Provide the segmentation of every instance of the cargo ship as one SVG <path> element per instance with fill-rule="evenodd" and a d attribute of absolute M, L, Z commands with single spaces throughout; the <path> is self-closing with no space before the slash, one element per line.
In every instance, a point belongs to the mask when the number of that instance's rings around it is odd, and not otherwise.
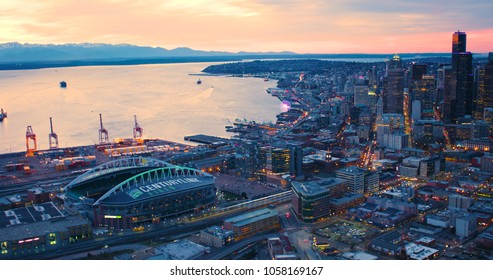
<path fill-rule="evenodd" d="M 7 112 L 6 112 L 2 109 L 4 108 L 0 109 L 0 121 L 4 121 L 2 120 L 7 117 Z"/>

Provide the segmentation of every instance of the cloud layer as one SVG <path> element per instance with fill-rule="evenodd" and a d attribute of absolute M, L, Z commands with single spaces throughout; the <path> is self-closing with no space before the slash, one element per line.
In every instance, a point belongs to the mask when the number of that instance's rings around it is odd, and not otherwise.
<path fill-rule="evenodd" d="M 451 34 L 458 29 L 468 32 L 468 50 L 475 52 L 493 52 L 493 2 L 489 0 L 478 0 L 462 1 L 456 0 L 416 1 L 398 0 L 367 1 L 361 0 L 312 0 L 308 1 L 294 0 L 167 0 L 63 0 L 2 0 L 0 4 L 0 42 L 16 41 L 34 43 L 125 43 L 173 48 L 183 46 L 204 50 L 245 51 L 293 51 L 301 53 L 377 53 L 408 52 L 448 52 L 451 48 Z"/>

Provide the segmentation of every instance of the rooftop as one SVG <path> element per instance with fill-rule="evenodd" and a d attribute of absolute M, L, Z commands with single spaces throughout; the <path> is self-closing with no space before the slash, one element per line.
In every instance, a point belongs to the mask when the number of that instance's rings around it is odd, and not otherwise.
<path fill-rule="evenodd" d="M 63 215 L 55 205 L 51 201 L 46 203 L 38 204 L 31 206 L 23 207 L 0 212 L 0 228 L 9 227 L 14 225 L 34 223 L 36 222 L 48 220 L 54 218 L 63 217 Z"/>
<path fill-rule="evenodd" d="M 361 252 L 347 252 L 342 255 L 343 258 L 351 260 L 377 260 L 378 258 L 378 257 L 367 253 Z"/>
<path fill-rule="evenodd" d="M 203 230 L 203 232 L 205 232 L 214 236 L 216 236 L 222 238 L 228 237 L 233 235 L 233 231 L 227 230 L 224 229 L 218 226 L 213 226 Z"/>
<path fill-rule="evenodd" d="M 14 240 L 21 240 L 43 236 L 49 233 L 53 233 L 62 231 L 66 231 L 69 227 L 83 225 L 89 225 L 91 224 L 89 220 L 79 215 L 73 216 L 67 216 L 59 219 L 47 220 L 34 223 L 14 225 L 8 227 L 0 228 L 0 235 L 1 241 Z"/>
<path fill-rule="evenodd" d="M 345 195 L 339 198 L 332 198 L 331 197 L 330 202 L 337 205 L 347 203 L 359 198 L 363 197 L 363 195 L 355 193 L 346 193 Z"/>
<path fill-rule="evenodd" d="M 438 252 L 438 250 L 426 246 L 415 244 L 417 243 L 409 243 L 405 245 L 407 255 L 412 259 L 417 260 L 423 260 L 428 258 Z"/>
<path fill-rule="evenodd" d="M 258 221 L 275 216 L 277 216 L 280 214 L 274 209 L 265 208 L 256 211 L 250 212 L 237 216 L 229 218 L 224 220 L 225 223 L 231 223 L 235 225 L 236 226 L 243 226 Z"/>
<path fill-rule="evenodd" d="M 107 204 L 130 203 L 139 200 L 145 200 L 151 198 L 189 190 L 199 187 L 212 184 L 214 183 L 214 177 L 210 176 L 186 176 L 188 177 L 179 176 L 181 177 L 173 176 L 157 182 L 146 184 L 138 184 L 130 188 L 124 188 L 123 191 L 117 191 L 114 193 L 101 200 L 101 203 Z"/>
<path fill-rule="evenodd" d="M 189 260 L 194 259 L 204 254 L 208 249 L 208 248 L 201 245 L 185 239 L 183 240 L 177 240 L 173 242 L 157 248 L 157 250 L 161 251 L 166 258 L 166 259 L 179 260 Z M 159 259 L 160 254 L 159 256 L 156 252 L 156 258 L 150 258 L 153 259 Z"/>
<path fill-rule="evenodd" d="M 303 195 L 308 196 L 316 195 L 325 193 L 331 188 L 338 185 L 347 183 L 344 179 L 332 178 L 328 178 L 323 180 L 317 181 L 303 182 L 292 182 L 292 185 L 295 190 Z"/>

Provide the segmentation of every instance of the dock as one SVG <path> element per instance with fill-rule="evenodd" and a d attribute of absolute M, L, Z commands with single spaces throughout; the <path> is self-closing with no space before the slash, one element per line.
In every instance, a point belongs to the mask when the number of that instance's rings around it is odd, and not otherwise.
<path fill-rule="evenodd" d="M 213 144 L 217 145 L 218 144 L 226 144 L 230 142 L 231 141 L 230 139 L 213 136 L 206 135 L 202 134 L 196 134 L 198 135 L 186 136 L 185 135 L 184 140 L 198 143 L 211 145 Z"/>

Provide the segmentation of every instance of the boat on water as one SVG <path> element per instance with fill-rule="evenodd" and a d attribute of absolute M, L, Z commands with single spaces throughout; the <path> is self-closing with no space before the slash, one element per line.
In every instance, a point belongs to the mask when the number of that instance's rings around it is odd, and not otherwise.
<path fill-rule="evenodd" d="M 4 121 L 2 120 L 7 117 L 7 112 L 6 112 L 2 109 L 4 108 L 0 109 L 0 121 Z"/>
<path fill-rule="evenodd" d="M 201 84 L 202 82 L 200 78 L 197 80 L 197 84 Z"/>
<path fill-rule="evenodd" d="M 65 81 L 61 81 L 60 83 L 60 87 L 62 88 L 66 88 L 67 87 L 67 83 Z"/>

